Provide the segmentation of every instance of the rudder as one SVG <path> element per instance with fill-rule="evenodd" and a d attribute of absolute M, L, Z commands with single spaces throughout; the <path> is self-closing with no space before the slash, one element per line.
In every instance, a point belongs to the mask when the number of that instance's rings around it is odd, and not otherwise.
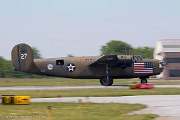
<path fill-rule="evenodd" d="M 33 64 L 34 61 L 33 56 L 33 52 L 32 48 L 28 45 L 24 43 L 20 43 L 22 44 L 19 44 L 13 47 L 13 48 L 11 52 L 11 57 L 13 66 L 15 70 L 19 71 L 28 72 L 31 68 Z"/>

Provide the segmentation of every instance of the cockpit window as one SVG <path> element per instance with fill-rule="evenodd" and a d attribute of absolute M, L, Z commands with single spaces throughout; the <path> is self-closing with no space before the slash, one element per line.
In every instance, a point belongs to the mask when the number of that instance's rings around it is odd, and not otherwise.
<path fill-rule="evenodd" d="M 142 61 L 143 59 L 143 57 L 142 56 L 138 56 L 138 60 Z"/>
<path fill-rule="evenodd" d="M 142 61 L 143 59 L 143 57 L 141 56 L 133 56 L 133 58 L 134 62 L 138 61 Z"/>

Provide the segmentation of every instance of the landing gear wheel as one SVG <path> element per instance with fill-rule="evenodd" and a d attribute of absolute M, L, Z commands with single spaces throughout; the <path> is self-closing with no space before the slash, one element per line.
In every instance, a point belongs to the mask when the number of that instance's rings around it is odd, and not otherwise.
<path fill-rule="evenodd" d="M 111 86 L 113 83 L 113 78 L 109 76 L 108 77 L 106 76 L 100 79 L 100 81 L 101 85 L 104 86 Z"/>
<path fill-rule="evenodd" d="M 142 78 L 141 80 L 141 84 L 147 84 L 148 82 L 146 78 Z"/>

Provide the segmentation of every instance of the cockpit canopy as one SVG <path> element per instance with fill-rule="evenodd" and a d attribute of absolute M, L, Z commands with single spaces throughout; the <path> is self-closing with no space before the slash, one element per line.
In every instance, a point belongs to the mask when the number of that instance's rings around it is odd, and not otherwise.
<path fill-rule="evenodd" d="M 133 58 L 132 58 L 134 62 L 141 61 L 143 60 L 143 57 L 138 55 L 134 55 Z"/>

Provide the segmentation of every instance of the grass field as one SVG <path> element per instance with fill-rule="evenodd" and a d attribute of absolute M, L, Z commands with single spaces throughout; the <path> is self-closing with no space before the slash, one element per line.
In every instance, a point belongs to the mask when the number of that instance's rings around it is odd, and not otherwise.
<path fill-rule="evenodd" d="M 80 90 L 82 89 L 76 90 L 40 90 L 26 90 L 20 91 L 22 90 L 14 91 L 10 90 L 6 91 L 0 91 L 0 95 L 29 95 L 33 98 L 48 98 L 61 96 L 62 97 L 87 97 L 85 96 L 94 97 L 112 96 L 126 96 L 143 95 L 180 95 L 180 88 L 157 88 L 149 90 L 131 89 L 110 89 L 104 88 L 106 89 L 86 89 Z"/>
<path fill-rule="evenodd" d="M 93 85 L 97 85 L 99 86 L 100 84 L 98 79 L 77 79 L 59 78 L 51 78 L 33 79 L 22 79 L 4 78 L 0 78 L 0 84 L 1 88 L 3 86 L 82 86 Z M 113 85 L 124 85 L 133 84 L 131 83 L 135 82 L 139 83 L 140 80 L 137 78 L 135 79 L 115 79 Z M 158 84 L 173 84 L 177 85 L 178 83 L 180 86 L 180 80 L 167 80 L 169 81 L 154 79 L 149 79 L 148 81 L 149 83 Z"/>
<path fill-rule="evenodd" d="M 0 81 L 0 86 L 77 86 L 94 85 L 100 85 L 99 80 L 97 79 L 76 79 L 60 78 L 50 78 L 34 79 L 13 79 L 5 78 L 1 78 Z M 119 82 L 122 84 L 125 84 L 129 82 L 130 81 L 123 80 Z"/>
<path fill-rule="evenodd" d="M 102 120 L 100 119 L 107 120 L 153 120 L 157 115 L 148 114 L 144 115 L 128 115 L 130 112 L 141 109 L 145 108 L 145 105 L 133 104 L 117 104 L 113 103 L 109 104 L 97 104 L 91 103 L 88 105 L 84 103 L 82 109 L 78 108 L 77 103 L 33 103 L 29 105 L 0 105 L 0 119 L 4 117 L 10 116 L 23 117 L 27 117 L 29 116 L 31 120 L 89 120 Z M 65 97 L 85 97 L 90 96 L 88 97 L 111 96 L 121 96 L 144 95 L 180 95 L 180 88 L 157 88 L 149 90 L 127 89 L 116 89 L 118 88 L 112 89 L 106 88 L 104 89 L 94 89 L 72 90 L 32 90 L 14 91 L 10 90 L 6 91 L 0 91 L 0 95 L 28 95 L 32 98 L 37 98 L 41 97 L 43 98 L 60 97 L 58 96 Z M 2 79 L 1 77 L 0 82 L 0 87 L 7 86 L 86 86 L 90 85 L 95 86 L 100 86 L 99 80 L 95 79 L 95 80 L 86 79 L 88 80 L 80 79 L 54 78 L 30 79 L 6 79 L 8 78 Z M 164 81 L 165 80 L 149 79 L 149 83 L 166 85 L 167 84 L 177 85 L 178 83 L 180 86 L 180 81 L 176 80 Z M 139 83 L 139 79 L 124 79 L 120 80 L 114 80 L 114 85 L 126 85 L 131 84 L 135 82 Z M 47 116 L 51 114 L 45 109 L 48 105 L 52 106 L 52 118 Z M 10 118 L 12 120 L 30 120 L 27 118 Z"/>
<path fill-rule="evenodd" d="M 4 120 L 8 119 L 13 120 L 153 120 L 157 115 L 150 114 L 140 115 L 128 115 L 130 112 L 142 109 L 146 107 L 145 105 L 135 104 L 117 104 L 113 103 L 109 104 L 99 104 L 91 103 L 87 104 L 67 103 L 33 103 L 29 105 L 0 105 L 0 119 Z M 51 106 L 53 110 L 49 111 L 47 110 L 47 106 Z M 12 118 L 7 118 L 7 117 L 11 117 Z"/>
<path fill-rule="evenodd" d="M 14 95 L 29 95 L 34 98 L 42 97 L 45 98 L 55 97 L 59 96 L 66 97 L 75 97 L 80 96 L 78 97 L 92 96 L 96 97 L 97 96 L 122 96 L 141 95 L 180 95 L 180 89 L 178 88 L 157 88 L 149 90 L 129 89 L 110 89 L 106 88 L 104 89 L 93 89 L 73 90 L 55 90 L 57 89 L 51 90 L 32 90 L 14 91 L 10 90 L 6 91 L 0 91 L 0 95 L 5 95 L 9 94 Z M 85 80 L 81 79 L 79 80 L 75 79 L 59 78 L 53 78 L 33 79 L 6 79 L 8 78 L 2 79 L 1 77 L 0 81 L 0 85 L 3 86 L 76 86 L 95 85 L 99 85 L 99 81 L 97 80 Z M 132 83 L 135 81 L 139 82 L 139 80 L 137 79 L 124 79 L 120 80 L 115 80 L 114 84 L 117 85 L 127 85 Z M 150 83 L 159 84 L 180 84 L 180 81 L 165 81 L 153 79 L 149 80 Z"/>

